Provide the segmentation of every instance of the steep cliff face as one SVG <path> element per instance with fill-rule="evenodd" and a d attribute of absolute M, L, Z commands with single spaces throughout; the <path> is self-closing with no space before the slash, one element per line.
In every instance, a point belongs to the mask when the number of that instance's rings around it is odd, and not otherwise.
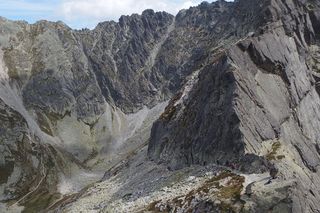
<path fill-rule="evenodd" d="M 249 36 L 222 50 L 220 55 L 210 57 L 212 61 L 200 71 L 197 80 L 193 82 L 192 88 L 185 92 L 186 88 L 171 102 L 159 120 L 153 125 L 148 155 L 156 161 L 167 162 L 174 168 L 192 164 L 224 163 L 228 161 L 239 162 L 243 165 L 254 162 L 258 159 L 264 157 L 278 167 L 282 180 L 294 180 L 289 198 L 293 204 L 291 210 L 295 212 L 311 212 L 316 210 L 320 196 L 316 186 L 319 184 L 319 157 L 320 100 L 317 91 L 317 82 L 316 55 L 315 51 L 318 47 L 318 33 L 319 19 L 317 14 L 319 10 L 319 3 L 315 1 L 268 1 L 261 7 L 266 21 Z M 243 161 L 249 154 L 260 156 L 252 161 Z M 235 4 L 243 5 L 245 1 L 239 1 Z M 310 57 L 314 59 L 308 63 Z M 250 3 L 259 3 L 257 0 Z M 252 163 L 251 169 L 255 169 Z"/>

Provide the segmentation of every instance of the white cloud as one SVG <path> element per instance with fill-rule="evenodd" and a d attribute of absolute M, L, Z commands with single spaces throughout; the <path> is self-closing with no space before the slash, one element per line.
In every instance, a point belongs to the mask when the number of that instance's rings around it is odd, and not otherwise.
<path fill-rule="evenodd" d="M 198 4 L 202 1 L 200 0 L 138 0 L 63 0 L 58 10 L 59 15 L 60 15 L 68 22 L 72 22 L 79 21 L 83 20 L 89 22 L 96 22 L 104 20 L 117 20 L 122 15 L 129 15 L 133 13 L 140 13 L 146 9 L 153 9 L 156 11 L 166 11 L 172 14 L 176 14 L 180 9 L 187 8 Z"/>
<path fill-rule="evenodd" d="M 26 20 L 32 23 L 38 20 L 46 19 L 53 21 L 61 20 L 73 28 L 84 28 L 82 27 L 92 28 L 102 21 L 113 20 L 117 21 L 121 15 L 130 15 L 133 13 L 137 13 L 141 14 L 142 11 L 146 9 L 152 9 L 156 11 L 166 11 L 174 15 L 181 9 L 197 5 L 204 0 L 0 0 L 0 15 L 15 20 Z M 206 0 L 212 3 L 213 0 Z"/>

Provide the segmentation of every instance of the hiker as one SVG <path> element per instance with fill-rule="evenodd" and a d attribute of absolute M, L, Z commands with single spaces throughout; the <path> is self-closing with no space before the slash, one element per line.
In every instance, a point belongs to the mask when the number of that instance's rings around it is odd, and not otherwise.
<path fill-rule="evenodd" d="M 276 179 L 279 171 L 275 166 L 274 164 L 270 164 L 272 165 L 268 166 L 269 170 L 270 178 L 266 184 L 265 182 L 265 185 L 269 184 L 273 181 L 272 180 Z"/>
<path fill-rule="evenodd" d="M 269 167 L 269 173 L 272 179 L 276 179 L 278 172 L 278 170 L 273 164 L 270 169 Z"/>
<path fill-rule="evenodd" d="M 232 170 L 236 169 L 236 165 L 233 161 L 230 165 L 231 169 L 234 169 Z"/>

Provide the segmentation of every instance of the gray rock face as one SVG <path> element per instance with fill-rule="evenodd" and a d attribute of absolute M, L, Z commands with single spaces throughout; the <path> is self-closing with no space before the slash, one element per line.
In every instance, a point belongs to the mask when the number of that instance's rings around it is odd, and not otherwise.
<path fill-rule="evenodd" d="M 318 15 L 319 7 L 318 2 L 308 1 L 270 1 L 263 6 L 263 18 L 260 25 L 250 37 L 245 38 L 222 50 L 220 55 L 212 55 L 209 63 L 200 70 L 198 79 L 188 93 L 182 92 L 174 99 L 160 118 L 153 126 L 149 148 L 149 156 L 156 161 L 169 163 L 172 168 L 179 168 L 183 166 L 192 164 L 223 163 L 227 161 L 241 162 L 245 165 L 253 161 L 243 162 L 243 158 L 249 153 L 257 156 L 256 160 L 260 161 L 264 157 L 278 167 L 283 178 L 289 180 L 293 179 L 297 184 L 291 188 L 292 192 L 289 197 L 293 203 L 292 212 L 316 212 L 319 199 L 319 190 L 314 190 L 319 183 L 319 162 L 320 158 L 318 150 L 320 121 L 320 100 L 317 91 L 317 75 L 315 70 L 317 53 L 318 40 L 317 27 L 319 23 Z M 275 144 L 268 154 L 264 154 L 265 145 L 271 141 L 275 141 L 289 151 L 295 160 L 294 164 L 280 158 L 292 158 L 287 156 L 272 156 L 277 153 Z M 238 1 L 234 7 L 240 7 L 245 5 L 244 1 Z M 308 57 L 313 57 L 313 63 L 308 64 Z M 253 4 L 259 3 L 259 1 L 246 2 Z"/>
<path fill-rule="evenodd" d="M 118 23 L 112 22 L 101 23 L 95 30 L 74 31 L 62 23 L 54 23 L 43 21 L 30 25 L 24 22 L 14 22 L 4 19 L 0 19 L 0 43 L 3 53 L 1 51 L 0 75 L 2 83 L 0 89 L 0 98 L 3 102 L 4 111 L 1 120 L 1 141 L 0 148 L 3 155 L 1 159 L 1 201 L 3 201 L 25 206 L 25 211 L 39 211 L 54 203 L 68 189 L 64 179 L 79 176 L 78 171 L 91 168 L 103 158 L 113 158 L 111 162 L 118 160 L 119 151 L 125 141 L 135 136 L 128 149 L 144 143 L 141 138 L 148 137 L 150 125 L 161 111 L 162 106 L 159 102 L 168 98 L 171 93 L 164 95 L 149 94 L 145 88 L 149 81 L 138 81 L 142 67 L 152 67 L 159 50 L 173 29 L 173 16 L 166 13 L 155 13 L 149 10 L 140 15 L 122 17 Z M 153 111 L 141 107 L 158 105 Z M 140 110 L 137 114 L 127 115 L 123 112 L 135 112 Z M 131 80 L 135 85 L 128 85 L 128 79 L 138 79 Z M 113 163 L 106 163 L 104 167 L 111 167 Z M 145 92 L 145 96 L 140 95 Z"/>
<path fill-rule="evenodd" d="M 0 130 L 1 134 L 0 141 L 1 141 L 0 146 L 1 153 L 0 164 L 1 173 L 0 178 L 0 198 L 2 202 L 15 200 L 18 202 L 23 202 L 31 198 L 37 198 L 41 203 L 41 197 L 39 198 L 37 194 L 37 190 L 41 191 L 48 194 L 48 197 L 52 197 L 55 195 L 49 193 L 53 192 L 58 181 L 57 178 L 56 173 L 62 171 L 59 169 L 65 169 L 69 167 L 65 163 L 65 159 L 62 159 L 55 148 L 48 144 L 41 143 L 38 137 L 34 137 L 30 130 L 26 121 L 19 113 L 8 106 L 1 99 L 0 104 L 0 111 L 1 121 Z M 35 207 L 38 203 L 34 203 Z"/>
<path fill-rule="evenodd" d="M 94 73 L 104 96 L 108 102 L 114 103 L 125 111 L 136 111 L 136 109 L 145 105 L 154 105 L 160 97 L 161 93 L 154 88 L 153 83 L 150 79 L 150 73 L 162 44 L 164 43 L 174 27 L 174 17 L 166 13 L 155 13 L 151 10 L 145 10 L 142 15 L 124 16 L 120 18 L 118 23 L 112 22 L 101 23 L 92 31 L 88 35 L 88 32 L 79 32 L 87 55 Z M 157 81 L 164 81 L 161 78 Z"/>

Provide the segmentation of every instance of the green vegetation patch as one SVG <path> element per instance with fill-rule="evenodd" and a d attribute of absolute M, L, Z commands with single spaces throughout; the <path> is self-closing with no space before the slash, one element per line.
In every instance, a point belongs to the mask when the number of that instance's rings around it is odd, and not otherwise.
<path fill-rule="evenodd" d="M 271 149 L 266 156 L 266 159 L 269 160 L 276 160 L 276 155 L 278 151 L 281 147 L 281 143 L 278 141 L 274 143 L 273 142 Z"/>
<path fill-rule="evenodd" d="M 49 205 L 53 203 L 60 198 L 61 195 L 58 193 L 51 194 L 46 191 L 42 191 L 37 194 L 31 197 L 33 198 L 27 202 L 23 211 L 23 213 L 30 213 L 39 212 L 42 210 L 46 209 Z"/>
<path fill-rule="evenodd" d="M 217 207 L 223 212 L 237 212 L 237 207 L 235 204 L 240 202 L 241 193 L 245 179 L 244 177 L 233 173 L 229 171 L 224 171 L 216 176 L 204 182 L 199 188 L 189 191 L 186 195 L 178 196 L 170 200 L 166 201 L 159 200 L 153 202 L 147 206 L 146 210 L 153 212 L 175 212 L 179 209 L 183 209 L 187 211 L 187 212 L 193 210 L 196 204 L 202 201 L 209 202 L 213 204 L 215 199 L 221 201 Z M 223 184 L 220 183 L 227 178 L 229 179 Z M 195 202 L 195 197 L 197 199 Z"/>
<path fill-rule="evenodd" d="M 285 156 L 284 155 L 280 155 L 276 157 L 278 159 L 276 160 L 281 160 L 285 158 Z"/>

